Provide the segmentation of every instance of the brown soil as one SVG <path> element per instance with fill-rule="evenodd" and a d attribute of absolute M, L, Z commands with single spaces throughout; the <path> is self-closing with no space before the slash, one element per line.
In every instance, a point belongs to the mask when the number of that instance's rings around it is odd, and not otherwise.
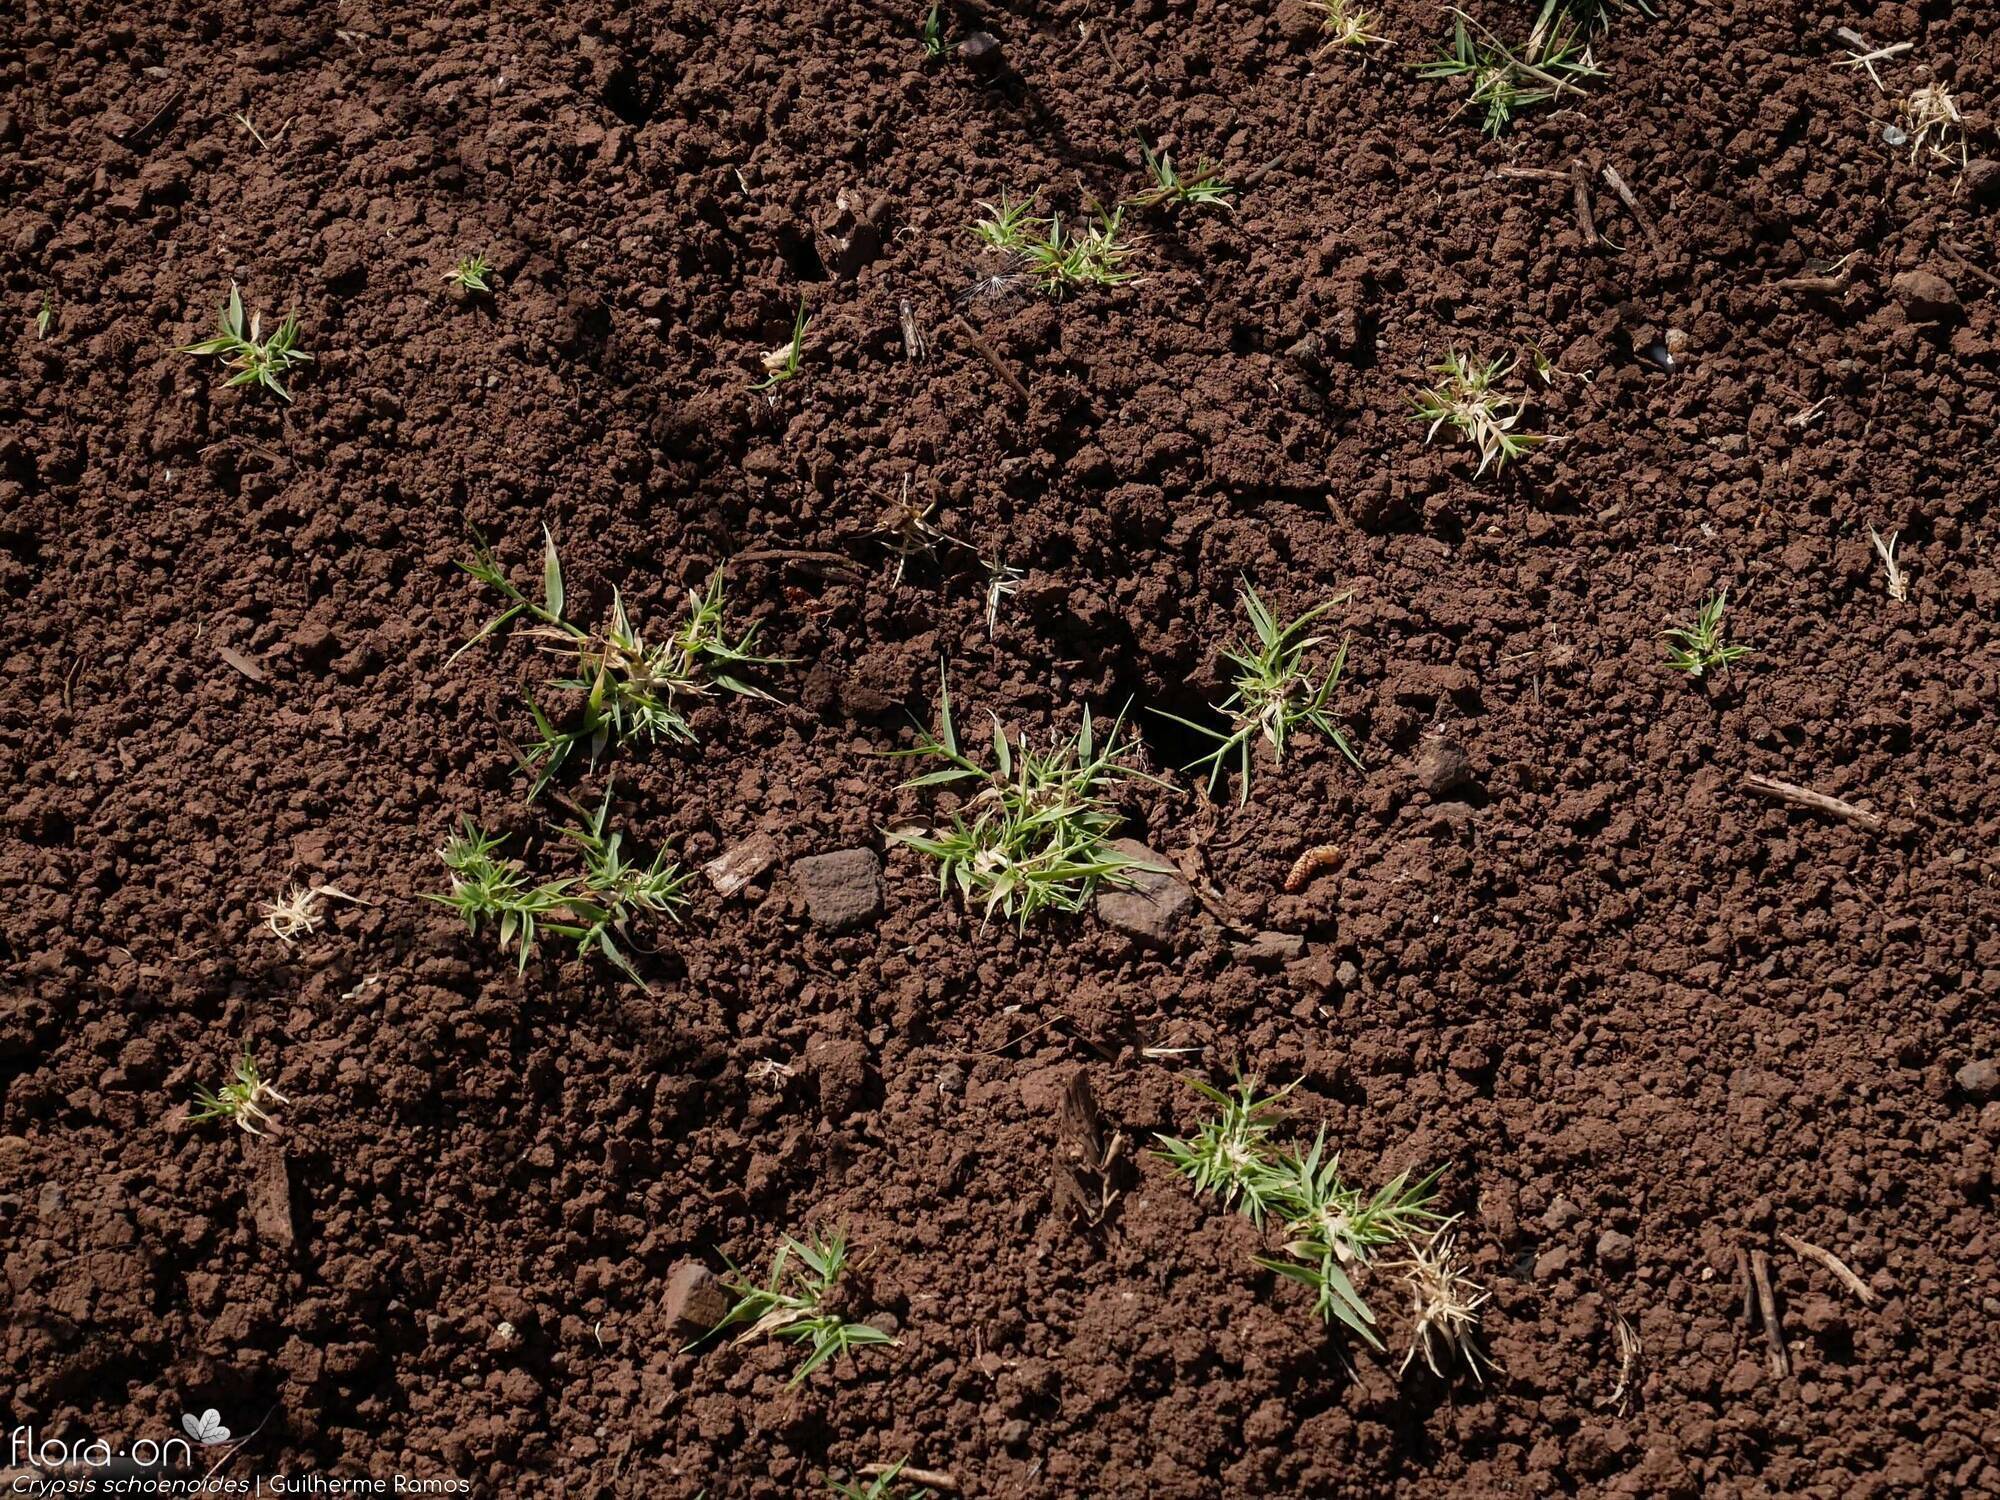
<path fill-rule="evenodd" d="M 4 998 L 0 998 L 0 1415 L 54 1436 L 161 1437 L 207 1406 L 254 1439 L 227 1472 L 458 1475 L 488 1494 L 812 1495 L 829 1473 L 908 1453 L 976 1496 L 2000 1494 L 1996 1143 L 1996 409 L 2000 316 L 1990 170 L 1930 170 L 1881 142 L 1893 105 L 1839 58 L 1836 24 L 1917 47 L 1880 67 L 1896 92 L 1945 77 L 1988 153 L 2000 67 L 1981 6 L 1719 3 L 1616 19 L 1588 99 L 1493 142 L 1406 69 L 1444 29 L 1416 0 L 1385 0 L 1386 58 L 1314 62 L 1296 0 L 945 5 L 954 41 L 982 24 L 1003 43 L 998 72 L 920 56 L 910 2 L 415 7 L 387 1 L 52 6 L 0 22 L 0 255 L 10 356 L 0 380 L 0 584 L 5 600 Z M 1302 956 L 1259 963 L 1211 910 L 1151 950 L 1090 917 L 981 929 L 909 850 L 887 849 L 884 910 L 837 934 L 813 926 L 790 865 L 929 812 L 896 760 L 947 659 L 963 723 L 1067 728 L 1083 703 L 1200 711 L 1246 575 L 1288 613 L 1349 587 L 1350 677 L 1336 698 L 1366 771 L 1315 742 L 1257 780 L 1248 807 L 1137 790 L 1129 830 L 1204 875 L 1245 928 L 1302 935 Z M 477 527 L 527 579 L 545 522 L 561 540 L 574 597 L 664 623 L 714 563 L 780 654 L 782 703 L 704 708 L 701 745 L 616 759 L 623 825 L 696 865 L 761 829 L 781 858 L 731 900 L 710 891 L 640 959 L 650 994 L 553 946 L 524 975 L 418 896 L 443 884 L 434 849 L 459 813 L 546 837 L 511 763 L 525 644 L 452 654 L 489 609 L 455 565 Z M 1237 1064 L 1297 1088 L 1292 1131 L 1322 1123 L 1365 1181 L 1436 1163 L 1488 1304 L 1485 1387 L 1344 1347 L 1250 1260 L 1251 1228 L 1143 1156 L 1102 1226 L 1086 1228 L 1054 1171 L 1073 1074 L 1135 1144 L 1198 1118 L 1182 1071 L 1225 1080 Z M 1250 182 L 1235 215 L 1143 221 L 1142 282 L 1069 300 L 979 299 L 966 312 L 1032 394 L 1013 397 L 952 321 L 983 264 L 965 231 L 979 200 L 1041 184 L 1064 209 L 1137 183 L 1137 129 Z M 677 1263 L 763 1262 L 779 1233 L 845 1222 L 865 1259 L 849 1295 L 903 1341 L 786 1390 L 787 1347 L 684 1347 L 662 1295 Z M 1492 354 L 1535 343 L 1561 368 L 1526 425 L 1566 437 L 1497 479 L 1408 420 L 1405 391 L 1450 346 Z M 234 278 L 269 316 L 296 307 L 312 354 L 287 407 L 185 357 Z M 973 552 L 896 562 L 871 526 L 906 484 L 943 530 L 1026 572 L 989 637 Z M 247 1038 L 289 1100 L 268 1143 L 183 1114 Z M 1705 683 L 1666 671 L 1658 632 L 1724 584 L 1746 661 Z M 290 950 L 261 929 L 260 905 L 297 881 L 363 896 Z M 1887 815 L 1880 832 L 1749 796 L 1750 771 L 1807 784 Z M 1769 1250 L 1791 1373 L 1774 1375 L 1737 1268 Z M 805 294 L 815 320 L 804 373 L 766 398 L 746 389 Z M 1954 316 L 1913 322 L 1894 278 L 1927 269 L 1956 288 Z M 485 247 L 501 281 L 486 303 L 447 294 L 443 272 Z M 1567 180 L 1500 173 L 1584 163 L 1602 245 L 1584 243 Z M 1900 530 L 1912 597 L 1888 600 L 1867 526 Z M 1865 1307 L 1783 1235 L 1835 1251 L 1877 1292 Z M 1299 895 L 1280 888 L 1300 850 L 1331 840 L 1342 860 Z M 1424 790 L 1434 736 L 1463 747 L 1471 781 Z M 1854 253 L 1834 293 L 1772 286 Z M 1148 719 L 1154 766 L 1186 760 L 1190 739 Z M 1609 163 L 1640 196 L 1651 236 L 1595 175 Z M 1620 1399 L 1619 1318 L 1644 1350 Z M 905 358 L 902 301 L 934 348 Z"/>

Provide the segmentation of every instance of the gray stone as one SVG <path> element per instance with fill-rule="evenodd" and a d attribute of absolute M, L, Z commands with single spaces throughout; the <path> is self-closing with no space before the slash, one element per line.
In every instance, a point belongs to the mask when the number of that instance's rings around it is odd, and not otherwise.
<path fill-rule="evenodd" d="M 1991 1059 L 1976 1059 L 1965 1064 L 1956 1071 L 1955 1080 L 1959 1088 L 1970 1097 L 1985 1100 L 2000 1091 L 2000 1065 Z"/>
<path fill-rule="evenodd" d="M 802 858 L 794 863 L 792 872 L 805 896 L 811 921 L 817 926 L 838 932 L 871 921 L 880 914 L 883 902 L 881 862 L 873 849 L 859 848 Z"/>
<path fill-rule="evenodd" d="M 1167 860 L 1134 839 L 1118 839 L 1108 847 L 1145 867 L 1125 870 L 1126 882 L 1101 887 L 1096 897 L 1097 915 L 1108 925 L 1140 941 L 1161 945 L 1169 944 L 1194 902 L 1192 891 Z"/>

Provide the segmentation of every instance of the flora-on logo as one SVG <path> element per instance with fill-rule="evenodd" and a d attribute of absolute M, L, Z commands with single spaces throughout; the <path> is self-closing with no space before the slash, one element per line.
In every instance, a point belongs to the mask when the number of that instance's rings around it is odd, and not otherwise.
<path fill-rule="evenodd" d="M 225 1444 L 231 1437 L 231 1430 L 221 1423 L 219 1410 L 211 1408 L 199 1414 L 184 1414 L 181 1419 L 184 1430 L 196 1441 L 206 1446 Z"/>

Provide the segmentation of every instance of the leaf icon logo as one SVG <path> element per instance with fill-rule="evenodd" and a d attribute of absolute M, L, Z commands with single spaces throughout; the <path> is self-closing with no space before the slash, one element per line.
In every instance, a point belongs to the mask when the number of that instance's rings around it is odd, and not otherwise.
<path fill-rule="evenodd" d="M 211 1408 L 198 1415 L 184 1414 L 181 1419 L 183 1427 L 193 1439 L 207 1447 L 227 1442 L 231 1435 L 230 1429 L 221 1423 L 219 1411 Z"/>

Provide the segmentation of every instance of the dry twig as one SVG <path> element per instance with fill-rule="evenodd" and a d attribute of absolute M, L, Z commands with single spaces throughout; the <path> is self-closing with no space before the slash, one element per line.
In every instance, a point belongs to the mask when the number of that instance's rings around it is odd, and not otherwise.
<path fill-rule="evenodd" d="M 966 318 L 955 314 L 953 321 L 972 347 L 985 361 L 1005 384 L 1026 403 L 1030 398 L 1028 389 L 992 346 Z"/>
<path fill-rule="evenodd" d="M 1768 1345 L 1768 1359 L 1773 1374 L 1782 1378 L 1790 1373 L 1789 1356 L 1785 1345 L 1782 1327 L 1770 1278 L 1768 1253 L 1760 1249 L 1750 1252 L 1751 1272 L 1756 1291 L 1757 1301 Z"/>
<path fill-rule="evenodd" d="M 1780 1232 L 1779 1238 L 1800 1257 L 1815 1261 L 1825 1268 L 1866 1306 L 1873 1306 L 1877 1300 L 1875 1293 L 1843 1262 L 1829 1251 L 1803 1241 L 1788 1233 Z"/>
<path fill-rule="evenodd" d="M 1747 789 L 1770 798 L 1824 813 L 1854 823 L 1871 832 L 1879 830 L 1885 821 L 1882 816 L 1835 797 L 1784 781 L 1752 773 L 1743 778 L 1742 785 Z"/>

